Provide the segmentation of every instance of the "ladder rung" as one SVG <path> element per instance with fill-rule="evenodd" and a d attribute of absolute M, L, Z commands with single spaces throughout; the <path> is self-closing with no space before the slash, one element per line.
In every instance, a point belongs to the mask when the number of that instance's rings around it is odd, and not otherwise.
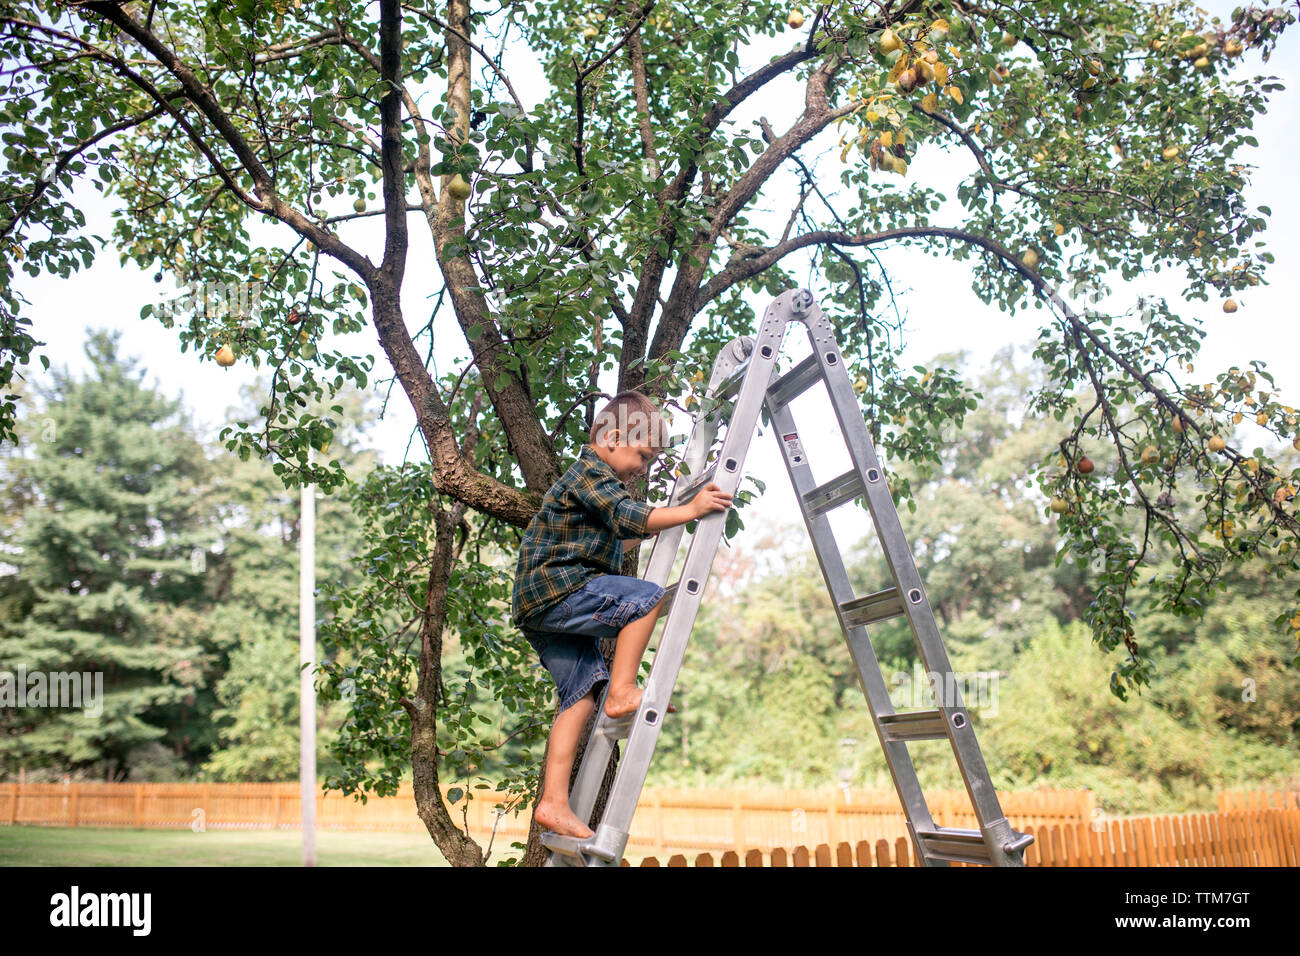
<path fill-rule="evenodd" d="M 886 742 L 933 739 L 947 739 L 946 721 L 942 713 L 936 710 L 927 710 L 881 715 L 879 719 Z"/>
<path fill-rule="evenodd" d="M 680 582 L 680 581 L 665 586 L 665 593 L 663 597 L 663 604 L 660 611 L 660 619 L 665 619 L 670 609 Z"/>
<path fill-rule="evenodd" d="M 540 842 L 553 852 L 575 859 L 585 866 L 589 855 L 612 862 L 612 858 L 594 845 L 595 835 L 587 837 L 576 837 L 560 835 L 549 830 L 540 834 Z"/>
<path fill-rule="evenodd" d="M 856 470 L 851 470 L 807 492 L 804 497 L 809 517 L 821 514 L 854 500 L 864 493 L 864 487 L 861 476 Z"/>
<path fill-rule="evenodd" d="M 687 476 L 688 482 L 676 497 L 675 504 L 680 505 L 688 502 L 706 485 L 713 480 L 719 463 L 716 461 L 697 476 Z"/>
<path fill-rule="evenodd" d="M 770 385 L 767 391 L 767 402 L 770 409 L 775 409 L 790 402 L 817 381 L 823 378 L 818 357 L 814 354 L 810 354 L 790 371 Z"/>
<path fill-rule="evenodd" d="M 892 587 L 882 591 L 846 602 L 841 606 L 844 616 L 846 626 L 865 625 L 899 616 L 903 613 L 903 606 L 896 587 Z"/>
<path fill-rule="evenodd" d="M 991 864 L 992 857 L 982 832 L 976 829 L 966 829 L 937 827 L 932 830 L 917 830 L 917 835 L 922 843 L 923 850 L 926 856 L 947 861 L 958 862 Z"/>
<path fill-rule="evenodd" d="M 636 711 L 619 718 L 609 718 L 602 713 L 600 733 L 606 737 L 613 740 L 626 739 L 630 734 L 636 715 Z"/>
<path fill-rule="evenodd" d="M 710 395 L 716 400 L 721 401 L 738 394 L 750 367 L 750 359 L 745 359 L 727 378 L 722 381 Z"/>

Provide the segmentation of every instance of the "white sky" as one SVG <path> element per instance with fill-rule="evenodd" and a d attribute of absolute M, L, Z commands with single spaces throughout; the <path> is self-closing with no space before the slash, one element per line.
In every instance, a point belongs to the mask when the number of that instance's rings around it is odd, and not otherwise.
<path fill-rule="evenodd" d="M 1246 151 L 1242 158 L 1257 167 L 1247 199 L 1251 206 L 1266 204 L 1274 210 L 1264 237 L 1277 260 L 1266 276 L 1269 283 L 1237 296 L 1242 309 L 1229 318 L 1215 301 L 1183 312 L 1205 318 L 1208 333 L 1193 381 L 1208 381 L 1211 372 L 1255 358 L 1267 360 L 1286 401 L 1300 406 L 1300 375 L 1294 360 L 1300 353 L 1300 330 L 1295 303 L 1300 299 L 1300 271 L 1294 266 L 1300 247 L 1300 205 L 1293 169 L 1300 147 L 1300 103 L 1295 88 L 1300 60 L 1300 27 L 1294 27 L 1265 66 L 1255 54 L 1244 58 L 1252 71 L 1280 76 L 1288 89 L 1273 95 L 1272 107 L 1255 128 L 1260 147 Z M 48 343 L 37 350 L 82 376 L 87 373 L 84 345 L 89 328 L 121 328 L 123 354 L 138 356 L 148 372 L 144 380 L 170 395 L 181 395 L 214 444 L 219 430 L 234 419 L 227 413 L 253 369 L 241 361 L 229 370 L 180 351 L 175 331 L 163 328 L 156 318 L 139 319 L 142 305 L 177 293 L 132 264 L 121 266 L 111 247 L 92 266 L 68 279 L 19 273 L 16 288 L 30 301 L 35 335 Z M 981 303 L 970 289 L 968 265 L 932 258 L 917 250 L 901 249 L 877 251 L 890 270 L 909 333 L 908 364 L 926 364 L 935 354 L 966 348 L 981 364 L 1006 343 L 1030 343 L 1047 312 L 1036 310 L 1010 317 Z M 808 395 L 793 407 L 818 480 L 825 480 L 846 469 L 848 461 L 825 399 Z M 407 280 L 402 294 L 409 328 L 421 328 L 438 287 L 431 240 L 418 217 L 412 215 Z M 759 504 L 763 522 L 798 523 L 798 513 L 774 439 L 766 432 L 753 443 L 745 471 L 768 483 L 769 495 Z M 395 387 L 384 419 L 370 435 L 387 463 L 406 458 L 426 460 L 420 439 L 410 440 L 415 419 L 403 394 Z M 448 306 L 435 327 L 437 372 L 461 366 L 469 352 Z M 372 329 L 341 343 L 328 334 L 324 344 L 377 359 L 370 381 L 381 397 L 391 370 Z M 87 220 L 87 233 L 110 235 L 110 204 L 83 179 L 74 195 Z M 797 115 L 803 100 L 792 86 L 782 94 L 763 95 L 761 111 L 779 130 Z M 789 163 L 765 194 L 773 220 L 783 224 L 797 191 Z M 532 59 L 522 52 L 506 58 L 506 68 L 528 107 L 528 91 L 542 91 L 543 83 Z M 342 234 L 377 262 L 383 253 L 378 219 L 364 220 Z M 835 513 L 843 548 L 861 536 L 869 521 L 861 508 L 843 508 Z M 930 148 L 916 156 L 908 177 L 934 183 L 943 155 Z M 1121 289 L 1113 304 L 1126 309 L 1142 291 L 1176 296 L 1176 287 L 1155 283 Z M 838 182 L 839 157 L 831 152 L 813 166 L 827 186 Z M 808 350 L 801 330 L 787 338 L 787 352 L 797 359 Z M 967 174 L 961 158 L 943 163 L 952 184 Z M 287 228 L 257 226 L 253 236 L 290 237 Z M 1215 0 L 1203 6 L 1226 19 L 1234 3 Z M 795 38 L 791 30 L 770 49 L 787 50 Z M 737 123 L 752 123 L 756 110 L 737 115 Z M 25 373 L 32 377 L 44 374 L 36 360 Z M 754 48 L 753 60 L 765 59 L 772 50 Z M 811 165 L 816 152 L 810 145 L 801 154 Z M 755 525 L 753 508 L 744 513 L 749 528 Z M 802 551 L 802 534 L 791 544 Z M 613 391 L 613 376 L 601 388 Z"/>

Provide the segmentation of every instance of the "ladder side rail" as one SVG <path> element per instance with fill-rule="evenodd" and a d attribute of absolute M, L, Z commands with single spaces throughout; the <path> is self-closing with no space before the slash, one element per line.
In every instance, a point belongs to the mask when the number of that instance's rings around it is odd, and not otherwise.
<path fill-rule="evenodd" d="M 666 506 L 677 506 L 680 490 L 691 484 L 707 466 L 707 455 L 717 438 L 718 420 L 713 414 L 698 417 L 694 424 L 682 457 L 688 471 L 676 477 Z M 644 578 L 662 586 L 667 584 L 684 535 L 684 525 L 676 525 L 658 533 L 651 551 Z M 744 335 L 734 340 L 722 349 L 715 360 L 706 392 L 709 396 L 745 363 L 752 349 L 752 339 Z"/>
<path fill-rule="evenodd" d="M 815 303 L 807 318 L 809 341 L 821 364 L 828 393 L 855 468 L 862 474 L 866 501 L 893 577 L 928 674 L 952 675 L 952 668 L 901 522 L 837 344 L 830 321 Z M 956 681 L 945 681 L 945 686 L 935 688 L 936 705 L 945 718 L 945 726 L 973 807 L 982 829 L 992 834 L 990 849 L 996 863 L 1013 865 L 1020 860 L 998 859 L 1007 856 L 1000 848 L 1015 837 L 1003 813 Z"/>
<path fill-rule="evenodd" d="M 614 782 L 601 824 L 596 829 L 593 843 L 617 862 L 626 844 L 632 820 L 663 723 L 663 719 L 682 661 L 725 526 L 726 512 L 718 511 L 699 519 L 688 549 L 680 583 L 673 601 Z M 749 359 L 749 363 L 718 458 L 719 466 L 714 482 L 724 491 L 734 495 L 742 475 L 746 452 L 754 436 L 767 387 L 771 381 L 786 329 L 785 295 L 769 306 Z"/>
<path fill-rule="evenodd" d="M 576 774 L 570 796 L 570 804 L 579 820 L 589 821 L 614 747 L 614 739 L 604 732 L 613 721 L 603 713 L 603 694 L 598 704 L 595 722 Z M 683 453 L 683 460 L 690 470 L 675 479 L 668 500 L 669 507 L 677 504 L 679 491 L 693 480 L 705 466 L 708 453 L 716 440 L 718 427 L 716 417 L 701 416 L 695 421 Z M 661 586 L 667 585 L 684 536 L 684 525 L 676 525 L 659 532 L 656 536 L 643 578 Z M 747 337 L 739 337 L 723 348 L 715 360 L 708 387 L 709 394 L 729 378 L 747 359 L 753 341 Z"/>
<path fill-rule="evenodd" d="M 774 430 L 774 437 L 779 446 L 824 579 L 856 669 L 890 773 L 904 809 L 910 836 L 918 858 L 933 866 L 947 866 L 947 862 L 935 860 L 926 853 L 916 831 L 917 826 L 933 830 L 934 824 L 906 744 L 900 741 L 890 741 L 878 717 L 896 712 L 865 626 L 846 623 L 842 605 L 854 599 L 854 592 L 826 513 L 811 514 L 804 497 L 816 486 L 806 455 L 796 463 L 781 435 L 797 433 L 796 423 L 788 405 L 768 406 Z"/>

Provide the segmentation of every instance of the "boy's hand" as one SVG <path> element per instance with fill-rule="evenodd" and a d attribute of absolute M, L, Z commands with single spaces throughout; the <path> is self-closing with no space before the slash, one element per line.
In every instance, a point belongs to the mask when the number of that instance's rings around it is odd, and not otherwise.
<path fill-rule="evenodd" d="M 714 511 L 724 511 L 731 506 L 732 496 L 722 491 L 718 485 L 710 483 L 698 492 L 692 499 L 689 504 L 693 511 L 694 518 L 699 519 Z"/>

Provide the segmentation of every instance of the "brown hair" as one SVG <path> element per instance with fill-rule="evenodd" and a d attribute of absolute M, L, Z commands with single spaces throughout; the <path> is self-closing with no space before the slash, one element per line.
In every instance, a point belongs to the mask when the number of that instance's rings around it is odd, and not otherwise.
<path fill-rule="evenodd" d="M 659 409 L 649 397 L 638 391 L 630 390 L 616 394 L 595 416 L 589 437 L 591 444 L 596 445 L 609 431 L 617 429 L 622 435 L 622 444 L 638 443 L 646 445 L 658 452 L 669 444 L 668 427 Z"/>

